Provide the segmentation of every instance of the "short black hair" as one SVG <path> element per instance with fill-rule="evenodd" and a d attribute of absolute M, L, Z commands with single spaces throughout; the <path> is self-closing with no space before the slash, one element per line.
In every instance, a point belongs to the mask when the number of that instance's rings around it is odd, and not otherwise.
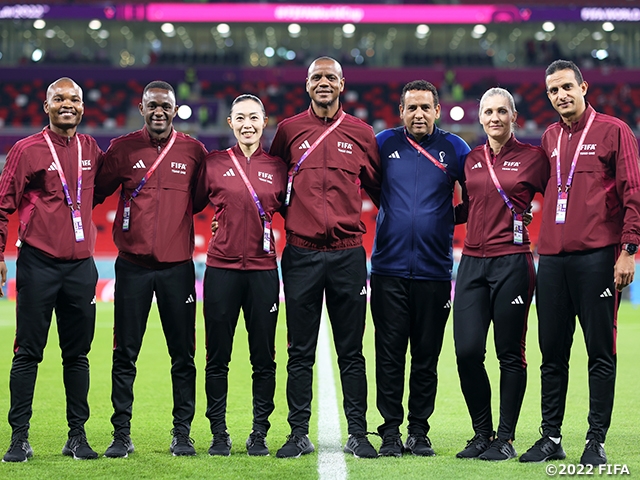
<path fill-rule="evenodd" d="M 157 81 L 153 81 L 146 85 L 143 91 L 143 96 L 148 90 L 153 89 L 160 89 L 170 91 L 174 96 L 175 98 L 175 92 L 173 87 L 167 82 L 159 80 L 155 80 Z"/>
<path fill-rule="evenodd" d="M 547 68 L 545 72 L 545 78 L 559 71 L 564 70 L 571 70 L 574 72 L 577 83 L 580 84 L 584 82 L 583 77 L 580 70 L 574 62 L 568 60 L 558 59 L 551 63 Z"/>
<path fill-rule="evenodd" d="M 426 91 L 430 91 L 433 95 L 434 103 L 434 107 L 439 104 L 439 98 L 437 90 L 435 86 L 431 83 L 427 81 L 423 80 L 415 80 L 406 84 L 403 88 L 401 95 L 401 104 L 404 108 L 404 104 L 405 96 L 406 92 L 414 90 Z"/>

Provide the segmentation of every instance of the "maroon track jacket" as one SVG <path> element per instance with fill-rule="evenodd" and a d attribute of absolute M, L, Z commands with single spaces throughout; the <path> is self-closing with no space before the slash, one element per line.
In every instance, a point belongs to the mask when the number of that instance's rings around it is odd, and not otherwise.
<path fill-rule="evenodd" d="M 347 114 L 342 123 L 318 145 L 302 164 L 294 179 L 290 204 L 285 211 L 285 227 L 287 234 L 287 243 L 295 246 L 317 250 L 333 250 L 351 248 L 362 245 L 362 234 L 367 231 L 364 224 L 360 219 L 362 204 L 360 189 L 361 185 L 377 205 L 380 193 L 381 169 L 377 144 L 372 128 L 360 119 Z M 342 106 L 332 119 L 319 118 L 310 107 L 306 111 L 280 122 L 270 149 L 270 153 L 283 159 L 288 166 L 289 173 L 293 172 L 294 166 L 306 151 L 342 114 Z"/>
<path fill-rule="evenodd" d="M 569 191 L 565 224 L 555 224 L 556 205 L 558 197 L 556 167 L 558 135 L 562 135 L 560 156 L 562 185 L 564 189 L 577 145 L 593 108 L 588 105 L 580 120 L 569 127 L 562 121 L 550 125 L 542 136 L 542 146 L 547 153 L 550 163 L 550 178 L 545 192 L 538 250 L 541 255 L 554 255 L 563 252 L 576 252 L 624 243 L 640 244 L 640 161 L 638 153 L 638 142 L 629 127 L 619 119 L 605 114 L 598 113 L 584 141 L 577 163 L 572 185 Z"/>
<path fill-rule="evenodd" d="M 77 133 L 74 137 L 61 136 L 45 127 L 57 153 L 69 187 L 71 199 L 75 205 L 77 193 L 78 163 L 77 137 L 80 141 L 82 152 L 82 176 L 81 215 L 85 240 L 76 243 L 70 208 L 66 201 L 61 182 L 51 153 L 42 132 L 36 133 L 17 142 L 9 152 L 0 180 L 0 261 L 4 261 L 4 253 L 6 245 L 8 216 L 17 209 L 20 223 L 18 234 L 20 240 L 52 257 L 62 260 L 84 259 L 93 255 L 97 231 L 91 217 L 95 176 L 104 155 L 91 136 Z"/>
<path fill-rule="evenodd" d="M 464 206 L 468 205 L 467 231 L 462 254 L 475 257 L 491 257 L 519 253 L 530 252 L 530 243 L 528 231 L 524 228 L 522 245 L 513 244 L 513 215 L 498 192 L 487 169 L 484 152 L 484 144 L 473 149 L 468 155 L 465 164 L 465 188 L 463 195 Z M 543 193 L 549 177 L 549 162 L 542 148 L 519 142 L 513 135 L 494 158 L 491 154 L 495 173 L 501 186 L 515 207 L 516 213 L 521 214 L 529 207 L 536 192 Z M 456 215 L 460 214 L 464 218 L 465 214 L 457 210 Z"/>
<path fill-rule="evenodd" d="M 228 152 L 223 150 L 211 152 L 205 159 L 198 183 L 195 203 L 196 211 L 201 210 L 209 202 L 214 206 L 219 227 L 215 235 L 210 240 L 207 253 L 206 265 L 211 267 L 244 270 L 269 270 L 277 268 L 274 238 L 271 234 L 271 253 L 266 253 L 263 249 L 263 222 L 260 218 L 258 209 Z M 286 166 L 281 159 L 268 154 L 260 147 L 247 159 L 237 144 L 232 150 L 256 193 L 264 210 L 270 219 L 283 204 L 286 190 Z"/>
<path fill-rule="evenodd" d="M 106 153 L 105 159 L 96 179 L 95 203 L 100 203 L 122 186 L 113 227 L 113 238 L 121 257 L 138 265 L 149 268 L 161 268 L 163 264 L 172 264 L 188 261 L 192 257 L 194 246 L 193 213 L 193 194 L 198 173 L 207 152 L 203 144 L 187 135 L 179 132 L 172 148 L 143 187 L 139 194 L 131 203 L 130 229 L 126 232 L 122 230 L 124 204 L 123 195 L 129 200 L 133 191 L 156 160 L 170 137 L 159 143 L 151 138 L 144 126 L 142 129 L 114 139 Z"/>

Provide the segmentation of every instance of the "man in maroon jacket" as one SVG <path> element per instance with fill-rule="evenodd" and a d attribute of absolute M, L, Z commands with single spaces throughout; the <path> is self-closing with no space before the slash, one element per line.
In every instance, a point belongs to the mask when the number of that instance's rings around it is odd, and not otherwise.
<path fill-rule="evenodd" d="M 72 79 L 62 78 L 48 86 L 44 109 L 49 117 L 49 125 L 40 132 L 17 142 L 9 153 L 0 180 L 0 275 L 4 287 L 7 271 L 4 256 L 7 238 L 8 216 L 17 209 L 20 222 L 18 235 L 16 331 L 10 381 L 11 405 L 8 418 L 12 429 L 11 445 L 3 458 L 3 462 L 26 462 L 33 454 L 28 438 L 38 363 L 42 362 L 53 310 L 56 312 L 57 328 L 62 355 L 63 373 L 67 402 L 68 440 L 61 453 L 79 459 L 96 459 L 97 455 L 87 442 L 84 426 L 89 417 L 87 397 L 89 386 L 89 366 L 87 358 L 95 330 L 95 288 L 97 281 L 97 271 L 92 257 L 97 230 L 91 219 L 91 210 L 95 175 L 103 155 L 92 136 L 76 133 L 84 111 L 82 90 Z"/>
<path fill-rule="evenodd" d="M 194 245 L 192 192 L 206 150 L 200 142 L 175 130 L 171 125 L 177 109 L 174 89 L 167 82 L 153 81 L 145 87 L 139 109 L 146 123 L 142 129 L 112 140 L 96 182 L 95 202 L 100 203 L 120 187 L 120 199 L 113 227 L 113 237 L 119 253 L 115 266 L 116 280 L 112 391 L 114 439 L 105 453 L 106 457 L 125 457 L 134 450 L 130 435 L 134 382 L 136 371 L 135 363 L 139 353 L 152 301 L 155 294 L 172 364 L 171 370 L 173 389 L 173 439 L 169 450 L 176 456 L 197 454 L 189 435 L 195 409 L 195 385 L 196 371 L 194 362 L 196 301 L 194 265 L 192 259 Z"/>
<path fill-rule="evenodd" d="M 593 465 L 607 463 L 604 446 L 613 407 L 616 367 L 616 316 L 622 289 L 633 281 L 635 266 L 634 256 L 640 242 L 640 165 L 637 140 L 628 126 L 616 118 L 596 112 L 585 100 L 588 86 L 577 66 L 572 62 L 557 59 L 546 70 L 547 96 L 562 119 L 545 130 L 541 143 L 550 160 L 551 176 L 545 192 L 538 250 L 540 255 L 537 283 L 537 308 L 539 320 L 539 340 L 542 353 L 541 379 L 542 385 L 542 438 L 519 459 L 524 463 L 566 458 L 561 443 L 561 429 L 565 408 L 568 380 L 569 359 L 577 315 L 583 331 L 588 354 L 590 402 L 587 442 L 580 463 Z"/>
<path fill-rule="evenodd" d="M 325 295 L 339 364 L 349 436 L 344 452 L 360 457 L 377 457 L 377 453 L 366 437 L 367 388 L 362 344 L 365 322 L 367 293 L 366 280 L 366 257 L 361 238 L 366 229 L 360 219 L 361 207 L 360 184 L 378 202 L 380 187 L 380 163 L 376 141 L 371 127 L 342 110 L 339 100 L 345 82 L 340 64 L 332 58 L 320 57 L 309 66 L 306 89 L 312 99 L 309 110 L 280 122 L 269 153 L 283 158 L 289 169 L 289 178 L 285 224 L 287 241 L 282 260 L 288 335 L 287 394 L 291 435 L 276 456 L 280 458 L 296 457 L 313 452 L 314 447 L 307 437 L 311 410 L 313 368 L 320 324 L 323 295 Z"/>

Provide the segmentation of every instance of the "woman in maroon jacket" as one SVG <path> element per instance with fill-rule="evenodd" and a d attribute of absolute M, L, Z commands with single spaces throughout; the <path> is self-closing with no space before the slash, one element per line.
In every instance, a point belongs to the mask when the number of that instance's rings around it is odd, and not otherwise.
<path fill-rule="evenodd" d="M 457 454 L 457 458 L 479 458 L 485 460 L 507 460 L 517 455 L 512 444 L 526 386 L 525 340 L 528 314 L 535 283 L 535 274 L 527 229 L 523 226 L 523 215 L 529 208 L 536 192 L 543 192 L 549 176 L 549 164 L 543 149 L 518 142 L 512 133 L 517 114 L 513 98 L 509 92 L 500 88 L 492 88 L 485 93 L 480 102 L 479 119 L 488 137 L 487 142 L 470 151 L 465 163 L 465 187 L 462 204 L 456 208 L 457 223 L 467 222 L 467 234 L 456 279 L 454 310 L 454 336 L 461 387 L 469 410 L 475 435 L 467 444 L 466 448 Z M 488 328 L 493 320 L 495 348 L 500 365 L 500 419 L 496 433 L 493 429 L 490 384 L 484 365 Z"/>
<path fill-rule="evenodd" d="M 275 334 L 279 301 L 279 282 L 271 220 L 274 213 L 279 210 L 284 200 L 286 188 L 286 166 L 280 158 L 269 155 L 262 149 L 260 141 L 267 119 L 262 102 L 254 95 L 244 94 L 234 100 L 227 120 L 238 142 L 235 146 L 224 151 L 214 151 L 207 156 L 196 194 L 196 209 L 209 201 L 215 208 L 215 215 L 220 227 L 209 243 L 204 281 L 204 307 L 207 359 L 206 371 L 207 417 L 210 421 L 213 437 L 209 451 L 210 455 L 230 456 L 231 442 L 225 422 L 227 391 L 228 365 L 230 361 L 234 334 L 241 307 L 243 311 L 248 335 L 253 375 L 253 429 L 246 443 L 248 455 L 269 455 L 265 440 L 270 425 L 268 418 L 274 409 L 275 371 Z"/>

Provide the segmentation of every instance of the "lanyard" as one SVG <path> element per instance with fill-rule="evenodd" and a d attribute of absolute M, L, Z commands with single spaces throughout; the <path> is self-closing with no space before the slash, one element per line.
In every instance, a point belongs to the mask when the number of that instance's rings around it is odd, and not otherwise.
<path fill-rule="evenodd" d="M 513 243 L 516 245 L 522 245 L 524 238 L 524 228 L 522 215 L 516 213 L 515 208 L 511 201 L 504 191 L 500 184 L 490 159 L 489 148 L 486 143 L 484 146 L 484 152 L 485 162 L 491 178 L 498 192 L 509 209 L 512 213 L 513 219 Z"/>
<path fill-rule="evenodd" d="M 486 164 L 491 178 L 498 192 L 502 198 L 506 205 L 511 211 L 515 216 L 515 208 L 509 198 L 504 191 L 500 184 L 493 167 L 491 163 L 489 151 L 488 147 L 485 143 L 484 148 L 484 155 Z"/>
<path fill-rule="evenodd" d="M 263 251 L 267 253 L 271 253 L 271 221 L 265 212 L 255 191 L 245 173 L 243 168 L 240 165 L 231 147 L 226 150 L 239 173 L 247 189 L 251 195 L 257 207 L 260 217 L 263 222 Z"/>
<path fill-rule="evenodd" d="M 565 188 L 565 194 L 570 189 L 575 171 L 580 152 L 586 136 L 595 118 L 595 112 L 592 112 L 580 138 L 572 161 L 570 170 Z M 556 161 L 557 179 L 558 192 L 561 192 L 562 188 L 560 154 L 561 148 L 562 128 L 558 137 Z"/>
<path fill-rule="evenodd" d="M 255 204 L 256 204 L 260 217 L 264 221 L 268 220 L 267 216 L 255 191 L 241 166 L 231 148 L 227 148 L 227 152 L 237 169 L 247 189 L 251 195 Z"/>
<path fill-rule="evenodd" d="M 416 150 L 427 158 L 437 167 L 444 173 L 445 173 L 451 183 L 451 179 L 446 167 L 442 163 L 437 160 L 428 152 L 421 146 L 407 135 L 406 130 L 405 131 L 405 136 L 408 141 Z"/>
<path fill-rule="evenodd" d="M 172 147 L 175 142 L 176 137 L 177 133 L 174 128 L 171 137 L 168 143 L 156 160 L 146 173 L 140 182 L 138 186 L 134 189 L 129 200 L 130 201 L 137 197 L 141 190 L 155 171 L 159 165 L 166 156 Z"/>
<path fill-rule="evenodd" d="M 340 117 L 311 145 L 302 156 L 299 160 L 294 167 L 293 172 L 288 179 L 287 189 L 285 201 L 285 205 L 288 206 L 290 202 L 291 191 L 292 191 L 293 176 L 298 173 L 301 165 L 316 147 L 331 133 L 337 128 L 346 116 L 346 112 L 343 111 Z"/>
<path fill-rule="evenodd" d="M 131 201 L 136 198 L 144 186 L 171 149 L 176 140 L 177 133 L 174 128 L 169 141 L 156 160 L 146 173 L 138 185 L 133 191 L 129 199 L 125 198 L 124 193 L 121 194 L 123 201 L 124 199 L 123 212 L 123 221 L 122 228 L 125 232 L 129 231 L 131 218 Z"/>
<path fill-rule="evenodd" d="M 73 212 L 74 208 L 67 181 L 57 154 L 50 138 L 46 130 L 43 130 L 43 135 L 48 145 L 50 151 L 63 188 L 64 194 L 68 205 Z M 82 149 L 77 133 L 76 136 L 78 155 L 78 169 L 77 192 L 76 204 L 78 210 L 81 204 L 82 182 Z"/>

